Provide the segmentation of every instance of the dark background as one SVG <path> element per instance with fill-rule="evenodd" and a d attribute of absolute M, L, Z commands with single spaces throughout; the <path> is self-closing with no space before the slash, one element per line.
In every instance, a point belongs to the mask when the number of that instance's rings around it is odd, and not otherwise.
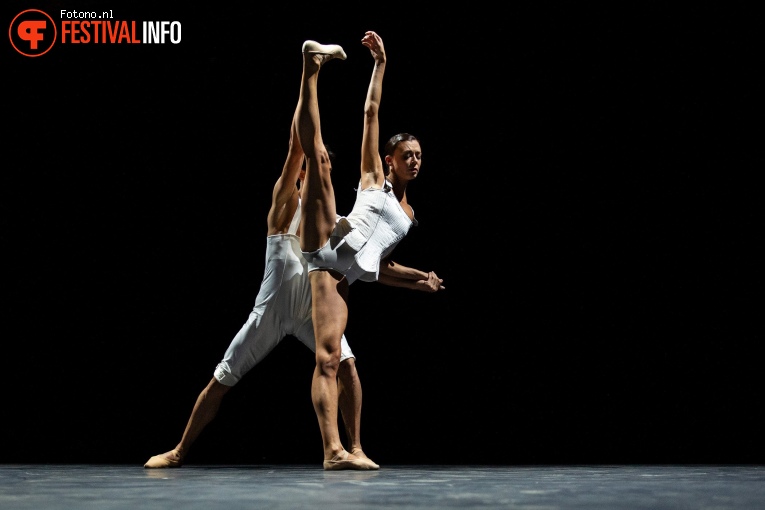
<path fill-rule="evenodd" d="M 360 282 L 352 286 L 348 330 L 364 387 L 363 445 L 379 464 L 764 463 L 762 406 L 760 202 L 755 176 L 762 172 L 759 58 L 738 59 L 761 43 L 762 26 L 744 8 L 668 8 L 662 1 L 626 5 L 525 2 L 499 6 L 378 4 L 360 7 L 278 5 L 241 8 L 180 3 L 140 8 L 84 1 L 76 5 L 3 3 L 5 26 L 22 9 L 67 10 L 114 10 L 116 20 L 181 21 L 181 45 L 57 45 L 41 58 L 22 57 L 7 43 L 2 55 L 5 130 L 0 188 L 0 235 L 3 257 L 1 338 L 4 381 L 0 442 L 0 462 L 128 463 L 137 465 L 177 444 L 196 398 L 251 309 L 263 274 L 266 218 L 273 183 L 281 171 L 299 86 L 303 40 L 342 44 L 349 58 L 323 68 L 319 89 L 324 139 L 338 155 L 333 172 L 339 212 L 350 212 L 357 180 L 363 104 L 373 61 L 359 41 L 367 29 L 381 34 L 389 57 L 380 112 L 383 139 L 405 130 L 422 138 L 424 169 L 407 191 L 420 225 L 396 248 L 396 260 L 443 276 L 447 291 L 432 295 Z M 320 463 L 322 443 L 309 395 L 314 355 L 288 337 L 227 396 L 218 417 L 201 436 L 186 461 L 190 463 Z"/>

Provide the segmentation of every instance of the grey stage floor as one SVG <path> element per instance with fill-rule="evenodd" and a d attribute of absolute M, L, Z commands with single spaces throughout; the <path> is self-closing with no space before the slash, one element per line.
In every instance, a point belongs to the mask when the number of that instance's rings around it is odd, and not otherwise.
<path fill-rule="evenodd" d="M 182 509 L 227 510 L 263 508 L 268 509 L 436 509 L 495 508 L 541 510 L 564 509 L 601 510 L 637 509 L 656 510 L 700 509 L 719 510 L 731 509 L 752 510 L 765 508 L 765 466 L 662 466 L 640 465 L 608 466 L 458 466 L 420 465 L 384 466 L 373 472 L 342 471 L 325 473 L 320 466 L 284 465 L 186 466 L 175 469 L 150 470 L 130 465 L 7 465 L 0 465 L 0 510 L 29 509 Z"/>

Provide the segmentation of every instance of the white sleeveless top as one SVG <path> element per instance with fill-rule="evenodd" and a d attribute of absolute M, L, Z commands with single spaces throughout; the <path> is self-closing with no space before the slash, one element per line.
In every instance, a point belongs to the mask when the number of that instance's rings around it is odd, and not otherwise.
<path fill-rule="evenodd" d="M 418 225 L 416 220 L 410 220 L 392 190 L 390 182 L 386 180 L 385 188 L 368 188 L 362 191 L 360 184 L 357 190 L 357 197 L 351 212 L 346 218 L 353 230 L 344 238 L 348 245 L 357 251 L 355 259 L 360 269 L 365 271 L 357 278 L 364 281 L 374 281 L 378 280 L 380 260 L 387 256 L 406 235 L 412 226 Z"/>

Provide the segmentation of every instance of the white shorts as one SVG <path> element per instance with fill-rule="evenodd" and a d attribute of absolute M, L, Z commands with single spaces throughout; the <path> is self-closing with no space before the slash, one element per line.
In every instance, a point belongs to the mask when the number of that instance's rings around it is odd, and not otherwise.
<path fill-rule="evenodd" d="M 299 242 L 294 235 L 275 235 L 268 237 L 264 277 L 253 308 L 246 322 L 235 336 L 214 372 L 215 378 L 224 385 L 233 386 L 251 369 L 266 357 L 283 338 L 288 335 L 294 336 L 315 353 L 315 339 L 312 320 L 311 293 L 306 262 L 300 254 Z M 341 341 L 341 361 L 354 356 L 343 334 Z"/>
<path fill-rule="evenodd" d="M 315 353 L 315 339 L 312 320 L 305 321 L 293 334 L 287 331 L 273 317 L 265 318 L 261 317 L 253 311 L 247 321 L 238 332 L 227 349 L 222 361 L 218 364 L 214 372 L 214 376 L 222 385 L 233 386 L 250 370 L 267 356 L 281 341 L 286 336 L 291 334 Z M 341 362 L 349 358 L 355 358 L 344 334 L 341 339 Z"/>
<path fill-rule="evenodd" d="M 328 269 L 333 270 L 345 276 L 349 285 L 367 273 L 358 264 L 356 258 L 358 251 L 350 246 L 346 241 L 346 237 L 352 230 L 350 223 L 343 217 L 339 217 L 334 229 L 328 241 L 320 249 L 310 252 L 301 252 L 307 263 L 309 272 L 321 269 Z"/>

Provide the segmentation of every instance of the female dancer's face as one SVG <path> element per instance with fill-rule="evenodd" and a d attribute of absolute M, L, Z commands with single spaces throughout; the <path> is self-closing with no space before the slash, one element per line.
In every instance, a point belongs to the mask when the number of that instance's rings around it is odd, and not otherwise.
<path fill-rule="evenodd" d="M 386 157 L 387 163 L 392 166 L 392 173 L 398 178 L 409 180 L 416 178 L 420 170 L 422 155 L 420 145 L 418 141 L 402 141 L 397 146 L 392 157 L 390 156 Z"/>

